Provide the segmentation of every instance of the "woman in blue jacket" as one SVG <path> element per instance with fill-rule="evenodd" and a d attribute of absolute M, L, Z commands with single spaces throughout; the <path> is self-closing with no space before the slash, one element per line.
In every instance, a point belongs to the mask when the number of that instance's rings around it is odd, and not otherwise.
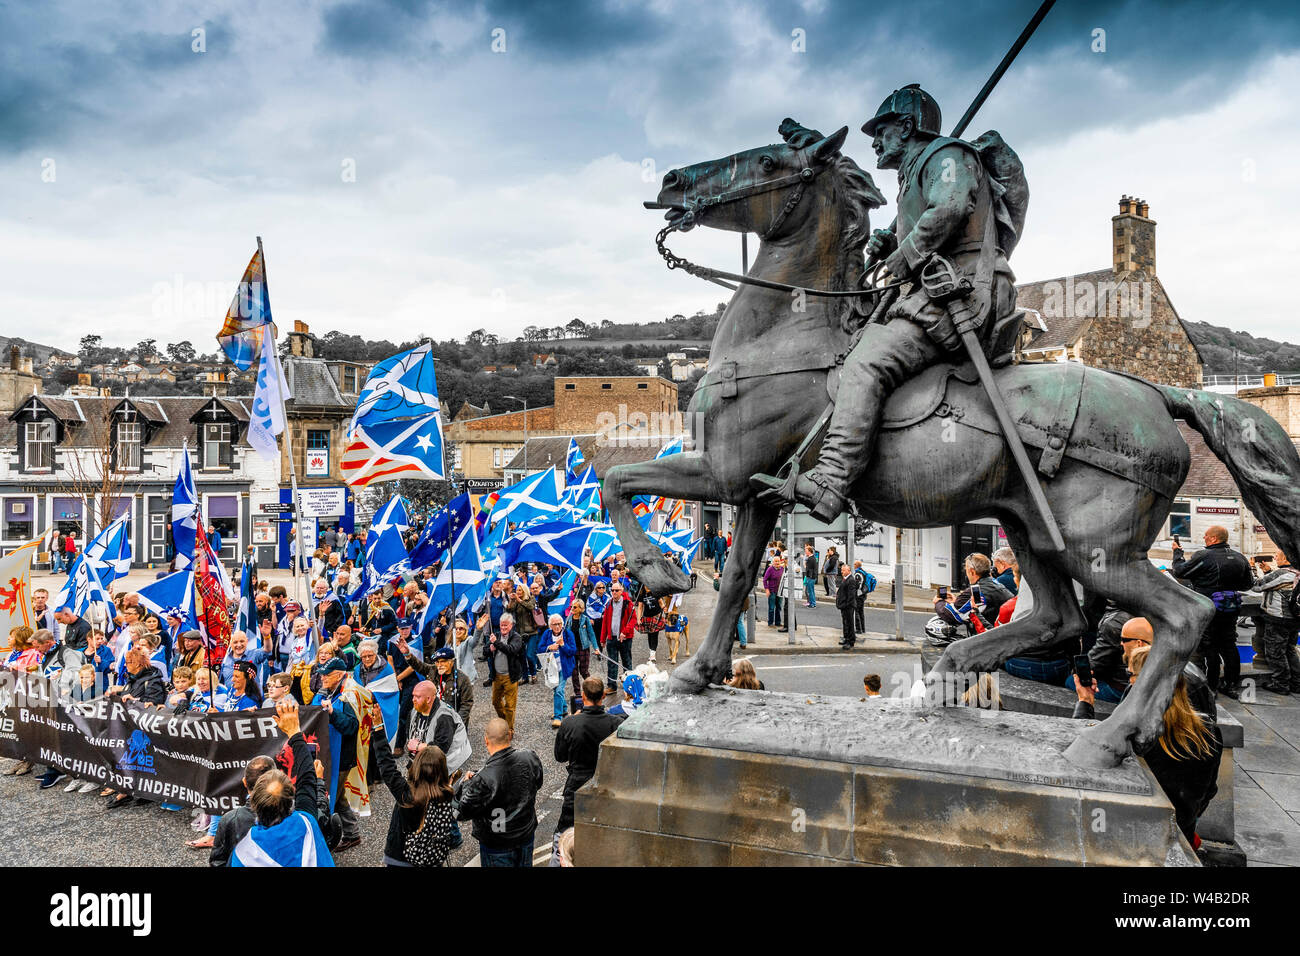
<path fill-rule="evenodd" d="M 560 672 L 560 678 L 554 690 L 552 727 L 557 729 L 568 712 L 566 693 L 567 685 L 575 669 L 577 652 L 577 642 L 572 633 L 565 625 L 564 619 L 558 614 L 551 614 L 548 620 L 549 630 L 541 632 L 538 637 L 539 651 L 556 653 Z"/>

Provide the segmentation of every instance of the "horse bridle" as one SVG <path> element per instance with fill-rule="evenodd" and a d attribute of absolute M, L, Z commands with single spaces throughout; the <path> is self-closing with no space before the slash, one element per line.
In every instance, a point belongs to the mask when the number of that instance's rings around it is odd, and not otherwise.
<path fill-rule="evenodd" d="M 737 288 L 722 280 L 785 292 L 796 292 L 827 298 L 866 298 L 877 297 L 904 284 L 909 280 L 877 284 L 880 273 L 879 264 L 864 275 L 872 285 L 853 290 L 820 290 L 738 274 L 699 265 L 673 253 L 666 245 L 667 236 L 678 231 L 687 231 L 700 223 L 706 213 L 712 208 L 792 186 L 796 186 L 766 230 L 759 234 L 760 241 L 765 241 L 774 234 L 798 205 L 807 186 L 824 168 L 805 163 L 799 171 L 776 179 L 753 184 L 687 203 L 682 208 L 649 202 L 642 203 L 647 209 L 684 208 L 684 214 L 663 227 L 656 236 L 656 248 L 669 270 L 680 269 L 693 276 L 714 282 L 733 291 Z M 867 314 L 860 307 L 859 314 Z M 805 151 L 800 150 L 801 160 Z"/>

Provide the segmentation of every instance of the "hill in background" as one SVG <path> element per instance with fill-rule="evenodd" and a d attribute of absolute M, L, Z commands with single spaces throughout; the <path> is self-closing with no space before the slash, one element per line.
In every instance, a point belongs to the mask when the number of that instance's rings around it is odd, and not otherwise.
<path fill-rule="evenodd" d="M 1205 365 L 1205 375 L 1260 374 L 1268 372 L 1300 372 L 1300 345 L 1264 338 L 1258 338 L 1245 331 L 1237 331 L 1203 322 L 1184 321 L 1187 331 L 1201 352 Z"/>

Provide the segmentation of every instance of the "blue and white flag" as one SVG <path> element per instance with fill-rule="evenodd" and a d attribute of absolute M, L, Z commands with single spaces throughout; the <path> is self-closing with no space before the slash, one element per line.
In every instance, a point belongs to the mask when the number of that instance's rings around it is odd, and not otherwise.
<path fill-rule="evenodd" d="M 665 444 L 655 455 L 655 460 L 683 452 L 683 441 L 681 437 L 677 437 Z"/>
<path fill-rule="evenodd" d="M 434 563 L 447 550 L 462 528 L 471 522 L 472 515 L 469 493 L 462 493 L 451 500 L 448 504 L 433 515 L 425 525 L 410 552 L 410 565 L 416 569 L 426 567 Z"/>
<path fill-rule="evenodd" d="M 489 516 L 490 523 L 494 526 L 503 521 L 513 522 L 520 526 L 530 521 L 538 519 L 554 520 L 562 509 L 556 471 L 551 467 L 524 478 L 518 483 L 502 490 Z"/>
<path fill-rule="evenodd" d="M 566 487 L 577 479 L 579 471 L 585 462 L 584 457 L 575 438 L 571 438 L 566 455 Z"/>
<path fill-rule="evenodd" d="M 262 335 L 261 357 L 247 431 L 247 440 L 256 452 L 268 461 L 279 461 L 280 454 L 276 438 L 285 429 L 285 403 L 290 396 L 284 373 L 275 346 L 274 337 L 267 328 Z"/>
<path fill-rule="evenodd" d="M 372 694 L 382 713 L 386 736 L 390 745 L 394 745 L 397 736 L 400 713 L 400 688 L 392 665 L 385 660 L 380 673 L 364 686 Z M 354 672 L 354 679 L 360 684 L 360 672 L 363 666 L 359 663 Z"/>
<path fill-rule="evenodd" d="M 103 623 L 106 634 L 113 630 L 112 620 L 116 617 L 117 611 L 93 567 L 83 551 L 75 560 L 67 581 L 52 605 L 55 610 L 69 609 L 79 616 L 93 623 Z M 102 609 L 107 616 L 107 622 L 99 622 L 91 614 L 92 609 Z"/>
<path fill-rule="evenodd" d="M 583 557 L 595 525 L 558 521 L 537 524 L 516 533 L 502 545 L 503 562 L 506 567 L 511 567 L 519 563 L 529 562 L 550 564 L 581 570 L 583 566 Z"/>
<path fill-rule="evenodd" d="M 359 425 L 368 427 L 397 419 L 428 415 L 440 410 L 431 345 L 427 343 L 381 361 L 369 373 L 359 396 L 358 404 L 347 431 L 350 438 Z"/>
<path fill-rule="evenodd" d="M 422 417 L 358 426 L 346 445 L 338 464 L 346 482 L 351 485 L 363 487 L 375 482 L 392 480 L 396 477 L 420 477 L 430 480 L 442 480 L 445 476 L 442 426 L 439 413 L 433 412 Z"/>
<path fill-rule="evenodd" d="M 587 546 L 591 549 L 593 560 L 600 561 L 622 549 L 616 528 L 611 524 L 606 523 L 595 525 Z"/>
<path fill-rule="evenodd" d="M 199 629 L 194 610 L 194 570 L 190 569 L 177 571 L 140 588 L 138 592 L 140 603 L 153 612 L 165 622 L 168 610 L 175 608 L 181 609 L 183 617 L 182 630 Z"/>
<path fill-rule="evenodd" d="M 574 476 L 565 487 L 562 503 L 571 510 L 577 520 L 592 512 L 600 512 L 603 508 L 600 483 L 592 466 L 588 466 L 581 475 Z"/>
<path fill-rule="evenodd" d="M 238 610 L 234 630 L 241 631 L 250 636 L 255 635 L 258 629 L 252 586 L 252 564 L 246 559 L 241 566 L 241 578 Z"/>
<path fill-rule="evenodd" d="M 347 599 L 352 602 L 381 588 L 392 579 L 410 569 L 409 556 L 400 530 L 410 523 L 400 496 L 394 496 L 378 513 L 367 534 L 365 561 L 360 583 Z"/>
<path fill-rule="evenodd" d="M 302 811 L 295 811 L 288 818 L 269 828 L 256 824 L 235 847 L 230 858 L 230 866 L 237 867 L 334 867 L 332 856 L 316 821 Z"/>
<path fill-rule="evenodd" d="M 85 549 L 85 553 L 103 587 L 110 588 L 113 582 L 129 573 L 132 561 L 129 514 L 123 514 L 101 530 Z"/>
<path fill-rule="evenodd" d="M 473 608 L 490 586 L 489 576 L 485 569 L 473 523 L 466 521 L 448 557 L 443 563 L 430 591 L 426 614 L 435 615 L 455 602 L 453 613 L 458 613 L 465 607 Z"/>
<path fill-rule="evenodd" d="M 187 442 L 183 444 L 180 467 L 174 487 L 171 518 L 177 570 L 191 566 L 195 547 L 197 523 L 200 519 L 198 498 L 193 478 Z"/>
<path fill-rule="evenodd" d="M 556 597 L 549 602 L 547 608 L 547 614 L 556 614 L 567 615 L 570 599 L 578 572 L 570 569 L 562 576 Z"/>

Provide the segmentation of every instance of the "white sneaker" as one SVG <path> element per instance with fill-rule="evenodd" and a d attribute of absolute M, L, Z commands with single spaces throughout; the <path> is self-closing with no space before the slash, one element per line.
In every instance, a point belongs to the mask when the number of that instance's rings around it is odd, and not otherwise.
<path fill-rule="evenodd" d="M 654 651 L 650 651 L 648 660 L 652 663 L 656 661 L 656 656 Z"/>
<path fill-rule="evenodd" d="M 91 792 L 99 788 L 97 783 L 87 781 L 80 784 L 78 792 L 83 794 Z"/>
<path fill-rule="evenodd" d="M 74 779 L 64 788 L 64 793 L 70 793 L 79 788 L 83 785 L 84 782 Z"/>

